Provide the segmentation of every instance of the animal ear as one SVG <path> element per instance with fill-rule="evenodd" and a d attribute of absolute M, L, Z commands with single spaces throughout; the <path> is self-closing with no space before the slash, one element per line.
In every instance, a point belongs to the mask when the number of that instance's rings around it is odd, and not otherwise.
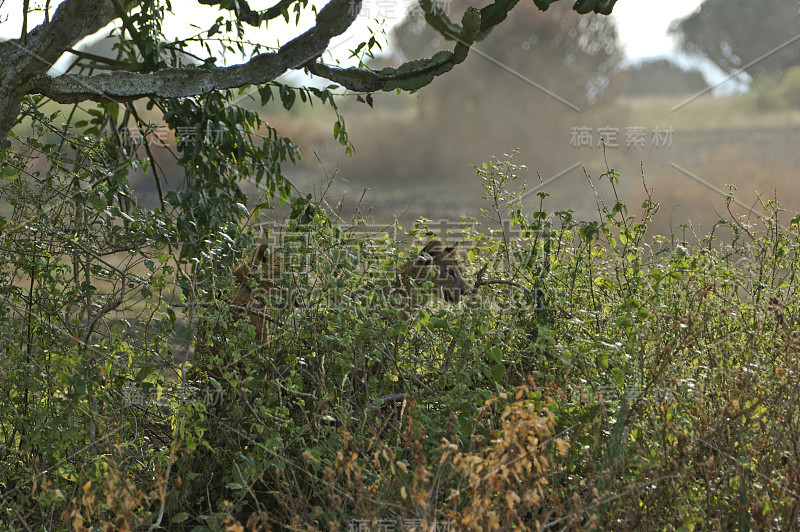
<path fill-rule="evenodd" d="M 244 284 L 247 277 L 249 273 L 249 269 L 247 265 L 241 264 L 232 271 L 232 274 L 235 280 L 239 284 Z"/>
<path fill-rule="evenodd" d="M 269 269 L 274 272 L 276 270 L 274 253 L 269 253 L 269 247 L 265 244 L 259 244 L 246 264 L 242 264 L 233 270 L 232 274 L 238 284 L 245 284 L 252 270 L 258 268 L 259 264 L 269 264 Z"/>
<path fill-rule="evenodd" d="M 250 262 L 252 266 L 256 266 L 259 262 L 262 263 L 267 263 L 267 258 L 268 246 L 265 244 L 260 244 L 255 250 L 252 257 Z"/>
<path fill-rule="evenodd" d="M 443 242 L 437 239 L 429 241 L 422 250 L 422 253 L 427 253 L 434 257 L 442 254 L 445 248 Z"/>
<path fill-rule="evenodd" d="M 280 278 L 282 269 L 281 255 L 280 250 L 274 250 L 269 257 L 269 273 L 270 277 L 275 278 Z"/>
<path fill-rule="evenodd" d="M 460 252 L 460 242 L 456 242 L 453 246 L 449 246 L 444 249 L 444 254 L 445 256 L 456 255 Z"/>
<path fill-rule="evenodd" d="M 429 265 L 433 263 L 433 258 L 431 254 L 423 250 L 417 257 L 414 261 L 415 265 L 420 267 Z"/>

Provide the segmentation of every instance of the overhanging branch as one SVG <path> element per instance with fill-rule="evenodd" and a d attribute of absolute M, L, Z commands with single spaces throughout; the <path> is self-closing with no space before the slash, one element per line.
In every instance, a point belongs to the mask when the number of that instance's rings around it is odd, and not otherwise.
<path fill-rule="evenodd" d="M 21 99 L 29 93 L 31 80 L 47 71 L 65 51 L 83 38 L 96 32 L 113 20 L 116 16 L 112 2 L 108 0 L 65 0 L 57 8 L 51 20 L 40 25 L 33 29 L 23 39 L 13 39 L 0 44 L 0 139 L 4 138 L 18 117 Z"/>
<path fill-rule="evenodd" d="M 420 7 L 424 13 L 426 22 L 442 36 L 447 40 L 453 40 L 455 36 L 459 34 L 458 24 L 453 23 L 447 15 L 447 10 L 442 8 L 437 0 L 419 0 Z M 486 37 L 494 27 L 506 19 L 507 15 L 520 0 L 495 0 L 494 2 L 480 9 L 481 21 L 481 28 L 475 40 L 480 41 Z M 593 11 L 599 14 L 610 15 L 616 0 L 577 0 L 572 8 L 577 12 L 583 14 Z M 546 11 L 552 3 L 559 0 L 534 0 L 535 5 L 542 11 Z"/>
<path fill-rule="evenodd" d="M 68 48 L 66 51 L 74 55 L 80 59 L 92 61 L 89 65 L 80 64 L 79 67 L 92 68 L 96 68 L 106 70 L 141 71 L 143 66 L 142 64 L 122 61 L 117 60 L 83 51 Z"/>
<path fill-rule="evenodd" d="M 451 70 L 455 65 L 464 61 L 468 53 L 470 45 L 474 42 L 481 25 L 481 14 L 476 8 L 469 8 L 463 17 L 458 41 L 453 51 L 440 51 L 430 58 L 410 61 L 397 68 L 388 67 L 376 72 L 368 70 L 352 68 L 344 69 L 330 66 L 320 63 L 310 63 L 305 66 L 313 74 L 333 81 L 351 90 L 362 92 L 388 91 L 399 89 L 410 91 L 423 87 L 430 83 L 434 77 Z"/>
<path fill-rule="evenodd" d="M 271 20 L 287 12 L 290 5 L 299 0 L 281 0 L 271 7 L 262 12 L 253 10 L 245 0 L 238 0 L 235 2 L 227 2 L 224 0 L 198 0 L 199 4 L 214 6 L 218 6 L 222 8 L 233 10 L 238 20 L 255 27 L 259 27 L 262 21 Z"/>
<path fill-rule="evenodd" d="M 145 74 L 133 72 L 104 73 L 89 77 L 76 75 L 65 75 L 54 77 L 43 75 L 34 80 L 31 92 L 41 94 L 59 103 L 74 103 L 88 100 L 99 102 L 113 101 L 118 102 L 130 101 L 146 97 L 176 98 L 187 97 L 210 93 L 215 90 L 221 90 L 270 81 L 287 70 L 277 53 L 258 55 L 245 64 L 229 67 L 213 68 L 208 70 L 197 68 L 171 68 Z"/>
<path fill-rule="evenodd" d="M 360 12 L 360 0 L 332 0 L 317 14 L 317 25 L 281 47 L 278 52 L 261 54 L 240 65 L 207 69 L 195 68 L 171 68 L 149 73 L 123 72 L 90 76 L 67 75 L 52 77 L 43 74 L 34 79 L 28 92 L 42 94 L 60 103 L 73 103 L 86 100 L 97 101 L 129 101 L 146 97 L 180 98 L 209 93 L 213 91 L 266 83 L 275 79 L 290 69 L 296 69 L 314 60 L 325 52 L 332 38 L 347 30 Z"/>

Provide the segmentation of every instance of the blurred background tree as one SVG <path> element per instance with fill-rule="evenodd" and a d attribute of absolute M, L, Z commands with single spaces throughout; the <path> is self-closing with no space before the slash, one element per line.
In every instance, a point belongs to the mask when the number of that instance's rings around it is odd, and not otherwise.
<path fill-rule="evenodd" d="M 669 96 L 684 94 L 692 94 L 702 91 L 708 87 L 703 74 L 698 70 L 686 70 L 666 59 L 656 59 L 642 62 L 628 69 L 628 77 L 624 95 L 632 97 L 650 95 Z"/>
<path fill-rule="evenodd" d="M 427 99 L 439 112 L 452 101 L 453 90 L 458 90 L 461 99 L 455 110 L 463 112 L 463 107 L 476 107 L 485 100 L 486 90 L 489 86 L 496 92 L 499 88 L 493 83 L 498 75 L 498 66 L 515 77 L 523 76 L 535 81 L 571 103 L 580 107 L 599 102 L 614 91 L 613 84 L 624 56 L 619 45 L 614 22 L 607 17 L 596 15 L 581 16 L 572 11 L 569 4 L 559 3 L 551 5 L 547 12 L 540 12 L 531 2 L 516 6 L 513 16 L 504 22 L 502 30 L 494 32 L 476 46 L 477 51 L 470 59 L 475 79 L 467 81 L 464 76 L 450 75 L 445 80 L 426 90 Z M 419 24 L 419 19 L 411 13 L 393 29 L 392 37 L 398 59 L 430 56 L 443 45 L 436 32 L 428 26 Z M 459 16 L 469 5 L 466 0 L 454 0 L 450 8 Z"/>
<path fill-rule="evenodd" d="M 461 186 L 474 186 L 477 195 L 481 192 L 469 164 L 479 162 L 478 153 L 504 153 L 520 147 L 526 161 L 535 161 L 535 168 L 545 175 L 562 170 L 564 160 L 552 156 L 557 149 L 569 154 L 570 127 L 588 119 L 586 112 L 613 113 L 613 102 L 624 86 L 625 77 L 622 67 L 624 57 L 612 18 L 595 15 L 577 15 L 567 3 L 552 4 L 546 12 L 540 12 L 533 3 L 519 3 L 500 29 L 473 46 L 465 64 L 421 89 L 410 118 L 407 112 L 389 120 L 373 116 L 369 122 L 350 129 L 363 131 L 363 138 L 355 138 L 361 156 L 357 163 L 340 160 L 340 167 L 348 178 L 365 184 L 390 181 L 401 183 L 427 181 L 431 186 L 458 181 Z M 429 57 L 445 44 L 441 36 L 411 12 L 389 34 L 394 56 L 377 58 L 389 64 L 415 57 Z M 457 20 L 469 4 L 464 0 L 454 0 L 450 6 L 450 17 Z M 475 159 L 465 163 L 464 153 L 476 155 Z"/>
<path fill-rule="evenodd" d="M 670 32 L 679 39 L 680 48 L 689 53 L 705 55 L 725 72 L 732 74 L 742 69 L 754 80 L 766 74 L 779 76 L 788 68 L 800 63 L 800 45 L 796 42 L 800 34 L 800 18 L 798 14 L 798 3 L 781 0 L 705 0 L 699 9 L 687 17 L 674 22 Z M 759 61 L 759 57 L 785 45 L 785 47 Z"/>

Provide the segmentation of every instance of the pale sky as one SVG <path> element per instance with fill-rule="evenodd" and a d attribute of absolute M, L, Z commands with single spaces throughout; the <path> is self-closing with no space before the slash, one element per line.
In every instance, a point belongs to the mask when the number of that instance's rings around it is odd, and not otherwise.
<path fill-rule="evenodd" d="M 701 6 L 702 0 L 669 0 L 665 2 L 657 2 L 653 0 L 619 0 L 615 5 L 611 16 L 616 23 L 620 39 L 630 60 L 667 54 L 674 50 L 673 39 L 667 35 L 667 30 L 671 22 L 676 19 L 683 18 Z"/>
<path fill-rule="evenodd" d="M 617 24 L 619 35 L 629 59 L 633 60 L 654 56 L 670 54 L 674 48 L 672 39 L 666 33 L 671 21 L 685 16 L 698 8 L 703 0 L 670 0 L 666 2 L 657 2 L 653 0 L 619 0 L 615 6 L 612 16 Z M 21 15 L 23 0 L 5 0 L 0 7 L 0 40 L 18 36 L 21 28 Z M 208 12 L 210 21 L 216 18 L 216 11 L 213 7 L 198 5 L 195 1 L 181 0 L 173 0 L 172 5 L 178 13 L 175 19 L 188 20 L 200 18 L 200 13 Z M 411 0 L 395 0 L 396 9 L 387 15 L 389 24 L 400 20 L 403 8 L 410 4 Z M 376 25 L 367 17 L 377 13 L 365 12 L 370 3 L 365 1 L 364 17 L 360 17 L 358 24 L 363 27 Z M 265 8 L 273 4 L 274 0 L 251 0 L 250 4 L 254 9 Z M 44 18 L 40 11 L 29 16 L 28 27 L 32 28 Z M 344 51 L 356 45 L 359 39 L 340 43 L 340 48 Z M 293 32 L 284 34 L 283 41 L 297 34 L 298 30 L 293 28 Z M 51 0 L 50 7 L 52 13 L 60 0 Z M 43 6 L 42 0 L 32 0 L 31 5 Z M 275 30 L 275 25 L 271 22 L 271 30 Z M 185 36 L 190 32 L 180 32 Z M 381 5 L 388 5 L 384 0 Z"/>

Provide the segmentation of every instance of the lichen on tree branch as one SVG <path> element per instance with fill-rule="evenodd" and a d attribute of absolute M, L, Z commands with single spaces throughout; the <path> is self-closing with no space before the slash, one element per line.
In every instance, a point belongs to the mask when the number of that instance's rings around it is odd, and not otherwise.
<path fill-rule="evenodd" d="M 225 2 L 222 0 L 197 0 L 200 4 L 212 6 L 219 6 L 226 9 L 233 10 L 238 20 L 255 27 L 259 27 L 262 21 L 266 21 L 271 20 L 287 12 L 290 5 L 299 0 L 280 0 L 274 5 L 264 11 L 259 11 L 253 10 L 245 0 L 237 0 L 237 2 Z"/>
<path fill-rule="evenodd" d="M 451 70 L 455 65 L 464 61 L 481 25 L 481 14 L 476 8 L 469 8 L 462 18 L 462 26 L 458 36 L 457 43 L 453 51 L 440 51 L 431 58 L 412 60 L 396 68 L 388 67 L 378 71 L 354 68 L 345 69 L 318 63 L 311 63 L 306 66 L 312 74 L 331 80 L 350 90 L 362 92 L 390 91 L 397 89 L 409 91 L 416 90 L 429 84 L 435 77 Z"/>
<path fill-rule="evenodd" d="M 254 57 L 244 64 L 217 68 L 171 68 L 149 73 L 125 72 L 99 74 L 91 77 L 72 75 L 52 77 L 42 73 L 31 82 L 30 92 L 42 94 L 59 103 L 71 103 L 88 100 L 95 101 L 128 101 L 146 97 L 180 98 L 206 94 L 214 91 L 266 83 L 275 79 L 290 69 L 299 68 L 323 54 L 328 47 L 332 38 L 345 32 L 357 17 L 361 7 L 360 0 L 332 0 L 318 12 L 316 26 L 290 41 L 274 53 L 265 53 Z"/>

